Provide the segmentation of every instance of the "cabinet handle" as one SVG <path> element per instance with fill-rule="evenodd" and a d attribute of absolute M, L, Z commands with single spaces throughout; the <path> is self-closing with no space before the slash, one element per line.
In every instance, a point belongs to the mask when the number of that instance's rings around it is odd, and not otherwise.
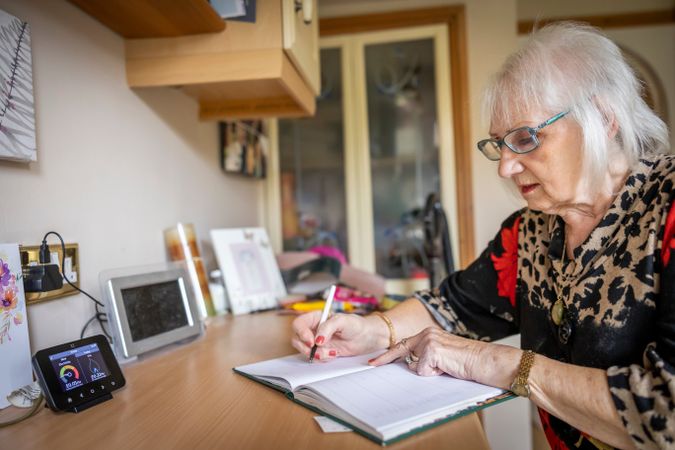
<path fill-rule="evenodd" d="M 306 25 L 310 25 L 312 21 L 313 11 L 313 0 L 294 0 L 295 6 L 295 13 L 302 11 L 303 16 L 303 20 Z"/>

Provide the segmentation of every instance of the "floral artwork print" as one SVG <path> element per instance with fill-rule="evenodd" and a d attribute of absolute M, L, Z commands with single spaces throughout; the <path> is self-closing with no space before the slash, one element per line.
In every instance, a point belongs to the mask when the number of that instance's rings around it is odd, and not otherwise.
<path fill-rule="evenodd" d="M 8 262 L 0 258 L 0 345 L 12 340 L 10 330 L 13 324 L 15 327 L 23 324 L 23 315 L 17 308 L 20 299 L 16 276 L 10 270 Z"/>

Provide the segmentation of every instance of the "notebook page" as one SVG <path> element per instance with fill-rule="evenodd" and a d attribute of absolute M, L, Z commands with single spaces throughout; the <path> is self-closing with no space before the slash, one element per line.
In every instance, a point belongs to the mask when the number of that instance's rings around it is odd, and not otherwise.
<path fill-rule="evenodd" d="M 298 354 L 237 367 L 238 371 L 271 381 L 270 378 L 279 378 L 285 380 L 294 391 L 300 385 L 343 375 L 375 368 L 367 364 L 368 360 L 383 353 L 379 351 L 370 354 L 348 357 L 337 358 L 329 362 L 315 361 L 310 365 L 306 356 Z"/>
<path fill-rule="evenodd" d="M 415 423 L 419 426 L 418 418 L 438 416 L 439 411 L 449 413 L 461 410 L 480 401 L 502 394 L 503 390 L 468 381 L 456 379 L 446 375 L 427 377 L 418 376 L 400 362 L 379 367 L 375 370 L 347 375 L 342 377 L 313 383 L 309 388 L 334 405 L 359 421 L 381 432 L 405 423 Z M 336 411 L 333 406 L 330 411 Z"/>

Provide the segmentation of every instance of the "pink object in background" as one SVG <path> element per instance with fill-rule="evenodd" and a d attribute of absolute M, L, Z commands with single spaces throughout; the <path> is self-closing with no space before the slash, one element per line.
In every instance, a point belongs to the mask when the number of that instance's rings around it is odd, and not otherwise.
<path fill-rule="evenodd" d="M 335 300 L 339 302 L 344 302 L 357 303 L 371 305 L 376 308 L 378 304 L 378 299 L 373 295 L 368 294 L 370 293 L 364 293 L 360 291 L 342 286 L 338 286 L 336 290 L 335 296 Z"/>
<path fill-rule="evenodd" d="M 330 246 L 316 246 L 309 249 L 310 252 L 318 254 L 324 256 L 331 257 L 337 260 L 342 264 L 347 264 L 347 260 L 345 256 L 338 248 Z"/>
<path fill-rule="evenodd" d="M 343 264 L 340 271 L 339 280 L 341 283 L 352 286 L 362 292 L 374 295 L 377 298 L 382 298 L 385 293 L 385 280 L 382 276 L 353 267 L 347 264 Z M 284 252 L 275 256 L 280 270 L 287 270 L 319 257 L 316 253 L 304 252 Z"/>

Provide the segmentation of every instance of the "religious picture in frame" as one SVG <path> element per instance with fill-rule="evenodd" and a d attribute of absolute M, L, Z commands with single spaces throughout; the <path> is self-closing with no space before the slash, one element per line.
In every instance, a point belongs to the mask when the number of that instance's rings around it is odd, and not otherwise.
<path fill-rule="evenodd" d="M 220 122 L 220 159 L 222 169 L 227 173 L 232 173 L 257 178 L 265 178 L 269 151 L 269 140 L 265 120 L 237 120 L 237 121 Z"/>
<path fill-rule="evenodd" d="M 240 228 L 236 229 L 219 229 L 211 230 L 211 235 L 214 251 L 221 271 L 231 309 L 233 314 L 243 314 L 260 310 L 276 308 L 279 299 L 286 296 L 286 289 L 266 232 L 263 228 Z"/>
<path fill-rule="evenodd" d="M 30 27 L 27 23 L 5 12 L 0 9 L 0 158 L 22 162 L 32 162 L 37 160 L 34 101 L 33 90 Z"/>

